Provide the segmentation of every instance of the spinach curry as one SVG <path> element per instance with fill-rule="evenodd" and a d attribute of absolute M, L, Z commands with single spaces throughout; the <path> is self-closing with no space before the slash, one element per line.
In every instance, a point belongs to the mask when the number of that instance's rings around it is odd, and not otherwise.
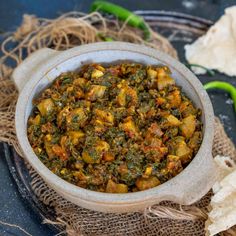
<path fill-rule="evenodd" d="M 171 76 L 171 70 L 166 66 L 148 66 L 132 63 L 125 63 L 107 66 L 96 64 L 85 65 L 77 72 L 70 72 L 59 75 L 50 87 L 43 91 L 39 97 L 35 99 L 33 112 L 28 121 L 28 139 L 34 151 L 39 158 L 51 171 L 65 180 L 78 186 L 95 191 L 114 193 L 124 193 L 145 190 L 159 185 L 175 176 L 183 170 L 197 153 L 202 140 L 202 124 L 200 120 L 201 112 L 181 91 Z"/>

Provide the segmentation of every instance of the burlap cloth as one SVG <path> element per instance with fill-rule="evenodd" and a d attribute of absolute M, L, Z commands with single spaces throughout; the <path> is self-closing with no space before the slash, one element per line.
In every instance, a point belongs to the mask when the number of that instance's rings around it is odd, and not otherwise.
<path fill-rule="evenodd" d="M 85 235 L 135 235 L 133 236 L 146 235 L 150 236 L 158 235 L 167 236 L 174 235 L 178 236 L 205 235 L 205 222 L 207 218 L 208 207 L 212 193 L 211 191 L 196 203 L 190 206 L 182 206 L 168 201 L 149 207 L 143 212 L 119 214 L 103 213 L 88 210 L 75 205 L 59 196 L 54 190 L 50 189 L 37 173 L 33 169 L 29 167 L 29 171 L 32 178 L 31 186 L 36 196 L 46 205 L 52 207 L 55 211 L 55 219 L 45 219 L 44 223 L 53 224 L 64 233 L 70 236 Z M 97 32 L 93 22 L 99 28 L 98 17 L 102 25 L 111 23 L 97 14 L 86 16 L 80 13 L 70 13 L 62 16 L 55 20 L 41 19 L 30 16 L 26 16 L 24 21 L 19 29 L 11 34 L 3 43 L 1 50 L 3 55 L 0 61 L 0 141 L 6 142 L 13 146 L 21 156 L 21 152 L 16 138 L 14 124 L 14 111 L 18 93 L 13 83 L 10 78 L 13 68 L 7 67 L 7 60 L 11 59 L 18 65 L 23 59 L 23 51 L 27 50 L 28 54 L 42 47 L 49 47 L 59 49 L 65 49 L 77 45 L 90 42 L 99 41 L 96 37 L 85 40 L 84 34 L 76 34 L 84 29 L 88 36 Z M 233 144 L 226 134 L 222 125 L 216 117 L 215 122 L 215 132 L 214 143 L 212 152 L 214 156 L 218 155 L 229 156 L 236 161 L 236 151 Z M 119 26 L 116 22 L 117 29 L 102 28 L 104 34 L 108 29 L 110 35 L 120 40 L 143 43 L 140 37 L 129 33 L 133 30 L 123 25 Z M 176 57 L 176 52 L 168 42 L 162 37 L 158 35 L 152 35 L 156 47 Z M 6 43 L 18 41 L 18 45 L 7 51 Z M 233 228 L 221 234 L 228 235 L 236 235 L 236 230 Z M 59 26 L 66 22 L 61 30 L 57 31 Z M 67 24 L 69 20 L 73 19 L 72 24 Z"/>

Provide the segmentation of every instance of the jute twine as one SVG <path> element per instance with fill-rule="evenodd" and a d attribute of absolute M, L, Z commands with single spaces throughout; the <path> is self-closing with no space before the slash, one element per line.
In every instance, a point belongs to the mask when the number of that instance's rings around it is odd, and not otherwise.
<path fill-rule="evenodd" d="M 18 92 L 10 78 L 12 71 L 24 58 L 24 54 L 29 54 L 43 47 L 49 47 L 59 50 L 63 50 L 83 44 L 101 41 L 103 37 L 109 36 L 116 40 L 125 41 L 148 45 L 163 51 L 177 58 L 177 53 L 167 40 L 155 32 L 151 33 L 152 37 L 149 42 L 142 40 L 142 31 L 128 27 L 126 23 L 122 24 L 115 20 L 109 20 L 103 17 L 98 12 L 87 15 L 76 12 L 70 12 L 54 20 L 46 19 L 40 19 L 33 16 L 25 15 L 22 25 L 14 32 L 7 34 L 7 37 L 1 46 L 2 56 L 0 59 L 0 140 L 14 146 L 19 155 L 23 157 L 16 138 L 14 123 L 15 104 L 18 96 Z M 30 167 L 30 174 L 32 178 L 31 186 L 35 194 L 44 204 L 54 208 L 55 212 L 55 220 L 44 219 L 44 223 L 56 225 L 61 229 L 61 234 L 65 233 L 70 236 L 85 235 L 160 235 L 165 236 L 174 235 L 178 236 L 193 235 L 205 235 L 204 225 L 207 218 L 208 207 L 212 193 L 210 192 L 199 201 L 191 206 L 184 206 L 166 201 L 148 208 L 143 212 L 119 214 L 103 213 L 93 211 L 82 208 L 71 203 L 64 199 L 48 186 L 34 170 Z M 236 151 L 234 145 L 227 136 L 219 120 L 215 118 L 215 133 L 213 149 L 213 155 L 220 155 L 229 156 L 236 161 Z M 223 235 L 235 235 L 236 230 L 232 228 Z M 15 67 L 8 67 L 9 60 Z"/>

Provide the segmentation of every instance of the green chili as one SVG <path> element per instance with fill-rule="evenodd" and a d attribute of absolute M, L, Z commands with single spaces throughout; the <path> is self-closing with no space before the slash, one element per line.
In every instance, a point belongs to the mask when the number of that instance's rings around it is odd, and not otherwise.
<path fill-rule="evenodd" d="M 99 33 L 97 34 L 99 38 L 100 37 L 103 41 L 105 41 L 109 42 L 110 40 L 110 42 L 113 41 L 114 41 L 114 39 L 110 37 L 106 36 L 102 35 L 104 34 Z"/>
<path fill-rule="evenodd" d="M 213 81 L 211 82 L 210 82 L 204 85 L 204 87 L 206 90 L 211 89 L 218 89 L 223 90 L 229 93 L 230 94 L 234 104 L 234 109 L 236 113 L 236 87 L 230 84 L 230 83 L 218 81 Z"/>
<path fill-rule="evenodd" d="M 104 41 L 105 41 L 109 42 L 114 41 L 111 37 L 104 37 Z"/>
<path fill-rule="evenodd" d="M 201 65 L 195 64 L 186 64 L 187 67 L 191 69 L 191 67 L 198 67 L 204 69 L 210 76 L 214 76 L 215 74 L 216 73 L 212 70 L 205 67 Z"/>
<path fill-rule="evenodd" d="M 129 25 L 140 29 L 143 30 L 144 34 L 144 39 L 147 40 L 150 38 L 150 30 L 148 26 L 142 17 L 138 16 L 134 14 L 128 10 L 122 7 L 115 4 L 100 0 L 95 0 L 91 6 L 91 11 L 100 11 L 114 15 L 120 20 L 122 21 L 126 21 L 128 18 L 128 22 L 127 22 Z"/>

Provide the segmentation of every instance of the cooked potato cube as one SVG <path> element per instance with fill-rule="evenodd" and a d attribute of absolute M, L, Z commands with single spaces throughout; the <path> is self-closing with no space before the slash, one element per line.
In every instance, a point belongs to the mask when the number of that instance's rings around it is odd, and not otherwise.
<path fill-rule="evenodd" d="M 182 120 L 182 123 L 179 128 L 180 128 L 181 133 L 184 137 L 189 138 L 192 136 L 196 128 L 196 120 L 195 116 L 191 115 L 188 116 Z"/>
<path fill-rule="evenodd" d="M 127 92 L 127 96 L 126 100 L 130 100 L 128 99 L 131 98 L 131 100 L 129 104 L 131 106 L 135 106 L 137 104 L 138 100 L 138 98 L 136 90 L 132 88 L 128 87 Z"/>
<path fill-rule="evenodd" d="M 127 193 L 128 191 L 128 186 L 124 184 L 116 184 L 114 181 L 110 180 L 109 180 L 106 187 L 106 192 L 109 193 Z"/>
<path fill-rule="evenodd" d="M 88 117 L 87 116 L 83 108 L 77 108 L 73 110 L 66 116 L 67 128 L 74 128 L 74 124 L 78 125 L 79 126 L 83 126 L 85 123 Z"/>
<path fill-rule="evenodd" d="M 170 108 L 176 108 L 180 106 L 181 102 L 181 98 L 180 91 L 178 90 L 174 90 L 174 91 L 170 93 L 167 97 L 167 99 L 170 105 Z"/>
<path fill-rule="evenodd" d="M 181 113 L 188 107 L 189 103 L 189 101 L 183 101 L 180 106 L 179 109 Z"/>
<path fill-rule="evenodd" d="M 179 127 L 171 127 L 167 129 L 163 137 L 163 141 L 165 141 L 169 139 L 170 138 L 176 137 L 177 136 L 179 131 L 178 128 Z"/>
<path fill-rule="evenodd" d="M 157 73 L 158 75 L 157 71 L 154 70 L 150 68 L 147 70 L 147 74 L 149 78 L 153 79 L 157 78 Z"/>
<path fill-rule="evenodd" d="M 105 92 L 106 88 L 106 86 L 94 85 L 92 85 L 89 91 L 86 95 L 86 99 L 90 101 L 94 101 L 99 98 L 102 98 Z"/>
<path fill-rule="evenodd" d="M 169 75 L 169 71 L 168 73 L 163 67 L 160 67 L 156 69 L 157 71 L 157 73 L 158 77 L 163 77 Z"/>
<path fill-rule="evenodd" d="M 129 87 L 130 86 L 125 86 L 123 89 L 122 87 L 118 95 L 117 96 L 116 100 L 117 100 L 118 105 L 123 107 L 127 105 L 128 103 L 130 107 L 131 106 L 135 106 L 137 104 L 138 100 L 138 98 L 136 90 Z"/>
<path fill-rule="evenodd" d="M 132 117 L 127 117 L 124 122 L 125 123 L 121 124 L 121 128 L 126 132 L 129 137 L 133 138 L 138 136 L 139 134 L 136 126 L 135 125 L 134 120 L 133 122 Z"/>
<path fill-rule="evenodd" d="M 78 88 L 77 89 L 75 93 L 75 97 L 78 99 L 84 98 L 84 91 L 83 93 L 82 89 Z"/>
<path fill-rule="evenodd" d="M 100 133 L 104 132 L 107 128 L 107 126 L 105 126 L 105 122 L 98 119 L 96 119 L 93 124 L 94 124 L 94 129 L 96 133 Z"/>
<path fill-rule="evenodd" d="M 70 108 L 71 107 L 67 106 L 65 107 L 61 110 L 57 116 L 57 126 L 58 124 L 59 128 L 66 119 L 66 117 L 70 112 Z"/>
<path fill-rule="evenodd" d="M 167 161 L 171 162 L 174 161 L 174 162 L 180 160 L 180 157 L 178 156 L 172 155 L 168 155 L 167 157 Z"/>
<path fill-rule="evenodd" d="M 167 146 L 170 154 L 172 155 L 176 155 L 176 149 L 178 149 L 179 144 L 183 142 L 185 143 L 185 138 L 182 136 L 177 136 L 171 139 L 167 142 Z"/>
<path fill-rule="evenodd" d="M 54 104 L 52 99 L 50 98 L 46 99 L 45 99 L 40 102 L 37 106 L 37 107 L 40 112 L 42 116 L 46 116 L 50 114 L 54 109 Z"/>
<path fill-rule="evenodd" d="M 116 189 L 116 193 L 127 193 L 128 191 L 128 186 L 124 184 L 117 184 Z"/>
<path fill-rule="evenodd" d="M 118 169 L 118 173 L 122 175 L 124 175 L 128 173 L 129 171 L 126 163 L 123 163 L 119 165 Z"/>
<path fill-rule="evenodd" d="M 174 79 L 169 76 L 162 76 L 158 75 L 158 79 L 157 82 L 158 86 L 158 90 L 161 90 L 170 85 L 174 85 L 175 83 Z"/>
<path fill-rule="evenodd" d="M 134 115 L 136 113 L 135 106 L 130 106 L 127 110 L 127 114 L 130 115 Z"/>
<path fill-rule="evenodd" d="M 83 161 L 81 160 L 79 161 L 78 161 L 74 164 L 75 168 L 79 170 L 83 169 L 84 165 Z M 80 156 L 79 158 L 81 158 Z"/>
<path fill-rule="evenodd" d="M 144 178 L 142 177 L 137 180 L 136 183 L 137 188 L 141 191 L 144 190 L 155 187 L 156 186 L 160 185 L 160 182 L 157 177 L 153 176 L 152 176 L 148 178 Z"/>
<path fill-rule="evenodd" d="M 97 69 L 103 72 L 105 71 L 105 68 L 102 66 L 98 64 L 94 67 Z"/>
<path fill-rule="evenodd" d="M 159 125 L 155 122 L 156 123 L 152 123 L 150 127 L 148 129 L 147 135 L 149 132 L 152 136 L 156 136 L 160 138 L 163 134 L 163 133 Z"/>
<path fill-rule="evenodd" d="M 60 172 L 61 175 L 66 175 L 68 172 L 69 171 L 65 168 L 63 168 Z"/>
<path fill-rule="evenodd" d="M 165 98 L 160 97 L 159 96 L 156 100 L 157 105 L 162 105 L 166 103 L 167 102 Z"/>
<path fill-rule="evenodd" d="M 148 149 L 152 147 L 156 148 L 160 148 L 162 145 L 162 140 L 159 138 L 153 135 L 152 133 L 148 132 L 147 133 L 145 137 L 145 141 L 144 141 L 146 145 L 147 147 L 148 145 Z"/>
<path fill-rule="evenodd" d="M 176 156 L 180 157 L 181 161 L 184 163 L 191 157 L 192 151 L 187 145 L 185 142 L 186 141 L 184 141 L 180 142 L 177 146 L 176 151 L 175 149 Z"/>
<path fill-rule="evenodd" d="M 78 170 L 80 171 L 74 171 L 73 174 L 76 178 L 77 176 L 77 180 L 78 178 L 79 180 L 87 182 L 90 178 L 91 177 L 86 175 L 81 171 L 83 170 Z"/>
<path fill-rule="evenodd" d="M 166 122 L 167 120 L 166 125 L 167 126 L 179 126 L 181 124 L 181 120 L 180 122 L 176 117 L 172 115 L 168 115 L 166 118 Z"/>
<path fill-rule="evenodd" d="M 52 150 L 52 141 L 51 143 L 52 139 L 52 135 L 48 134 L 44 137 L 44 146 L 47 154 L 49 158 L 49 159 L 53 157 L 54 156 L 54 152 Z"/>
<path fill-rule="evenodd" d="M 39 114 L 34 118 L 31 117 L 29 120 L 29 124 L 38 125 L 39 125 L 41 120 L 41 116 Z"/>
<path fill-rule="evenodd" d="M 106 154 L 110 148 L 109 144 L 106 142 L 102 140 L 98 140 L 93 146 L 89 148 L 89 151 L 85 150 L 84 150 L 82 154 L 82 158 L 85 162 L 90 164 L 99 163 L 102 158 L 105 152 Z"/>
<path fill-rule="evenodd" d="M 100 155 L 99 155 L 96 153 L 90 153 L 87 151 L 83 151 L 82 155 L 82 159 L 87 163 L 90 164 L 98 163 L 96 164 L 100 163 Z"/>
<path fill-rule="evenodd" d="M 67 160 L 68 159 L 68 155 L 65 149 L 62 147 L 56 144 L 57 145 L 53 145 L 52 148 L 52 150 L 57 157 L 58 157 L 63 161 Z"/>
<path fill-rule="evenodd" d="M 167 158 L 167 168 L 168 172 L 175 176 L 176 175 L 182 170 L 182 166 L 181 161 L 179 156 L 172 155 L 168 155 Z"/>
<path fill-rule="evenodd" d="M 71 140 L 73 145 L 77 145 L 79 142 L 85 135 L 82 131 L 68 131 L 68 134 Z"/>
<path fill-rule="evenodd" d="M 100 140 L 96 142 L 95 146 L 95 150 L 99 153 L 103 153 L 108 151 L 110 147 L 110 145 L 106 142 L 102 140 Z"/>
<path fill-rule="evenodd" d="M 182 113 L 182 115 L 184 118 L 190 115 L 196 115 L 197 113 L 197 109 L 194 108 L 192 104 L 189 104 L 186 108 Z"/>
<path fill-rule="evenodd" d="M 188 143 L 188 146 L 196 152 L 199 148 L 200 144 L 201 146 L 202 138 L 202 133 L 198 131 L 194 132 L 194 133 L 190 139 Z"/>
<path fill-rule="evenodd" d="M 73 85 L 79 86 L 79 87 L 83 89 L 85 86 L 87 82 L 88 81 L 84 78 L 77 78 L 73 81 Z"/>
<path fill-rule="evenodd" d="M 116 97 L 117 103 L 118 105 L 123 107 L 126 106 L 126 90 L 125 89 L 121 89 L 118 95 L 117 94 L 117 99 Z"/>
<path fill-rule="evenodd" d="M 144 174 L 146 176 L 150 176 L 152 173 L 152 167 L 150 166 L 148 167 L 146 167 Z"/>
<path fill-rule="evenodd" d="M 67 88 L 66 91 L 68 93 L 73 92 L 74 88 L 75 87 L 71 86 Z"/>
<path fill-rule="evenodd" d="M 92 79 L 96 78 L 95 79 L 98 78 L 104 75 L 104 73 L 102 71 L 95 69 L 92 71 L 91 78 L 94 78 Z"/>
<path fill-rule="evenodd" d="M 107 153 L 104 153 L 103 158 L 103 160 L 107 161 L 110 162 L 108 161 L 113 161 L 115 158 L 113 154 L 109 152 L 105 152 Z"/>
<path fill-rule="evenodd" d="M 60 142 L 60 146 L 65 150 L 67 149 L 68 141 L 68 136 L 64 135 L 65 136 L 61 136 Z"/>
<path fill-rule="evenodd" d="M 98 119 L 99 120 L 104 121 L 106 123 L 110 123 L 112 125 L 114 122 L 114 117 L 111 112 L 98 109 L 95 109 L 95 114 Z"/>

